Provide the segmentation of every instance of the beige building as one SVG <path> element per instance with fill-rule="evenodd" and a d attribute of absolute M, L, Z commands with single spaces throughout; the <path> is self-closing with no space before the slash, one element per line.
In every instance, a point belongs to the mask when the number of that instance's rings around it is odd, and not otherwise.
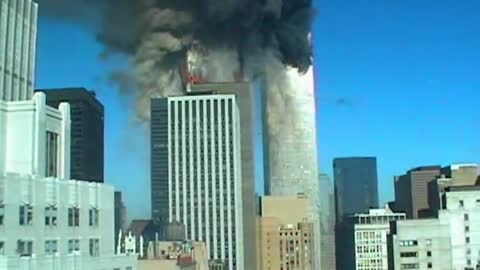
<path fill-rule="evenodd" d="M 314 245 L 313 224 L 308 219 L 308 200 L 304 196 L 290 197 L 278 197 L 269 196 L 261 198 L 261 215 L 257 221 L 257 230 L 258 264 L 257 269 L 266 270 L 313 270 L 314 250 Z"/>

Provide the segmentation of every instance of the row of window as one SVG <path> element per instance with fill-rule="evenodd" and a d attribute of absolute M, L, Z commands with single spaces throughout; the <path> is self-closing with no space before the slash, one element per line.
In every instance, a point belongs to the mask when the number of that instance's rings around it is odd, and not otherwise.
<path fill-rule="evenodd" d="M 19 207 L 19 225 L 25 226 L 33 224 L 33 214 L 34 216 L 33 206 L 29 205 L 23 205 Z M 58 209 L 54 206 L 45 207 L 45 226 L 57 226 Z M 68 209 L 68 227 L 78 227 L 80 223 L 80 208 L 73 207 Z M 89 226 L 98 227 L 99 223 L 99 210 L 95 208 L 91 208 L 89 211 Z M 5 206 L 0 204 L 0 226 L 4 225 L 5 215 Z"/>
<path fill-rule="evenodd" d="M 23 257 L 29 257 L 33 255 L 34 242 L 30 240 L 17 240 L 17 254 Z M 46 240 L 44 243 L 44 250 L 46 255 L 53 255 L 58 253 L 58 240 Z M 100 256 L 100 239 L 89 239 L 89 255 L 95 257 Z M 80 240 L 76 239 L 69 239 L 68 242 L 68 254 L 74 254 L 80 252 Z M 5 255 L 5 242 L 0 242 L 0 255 Z"/>

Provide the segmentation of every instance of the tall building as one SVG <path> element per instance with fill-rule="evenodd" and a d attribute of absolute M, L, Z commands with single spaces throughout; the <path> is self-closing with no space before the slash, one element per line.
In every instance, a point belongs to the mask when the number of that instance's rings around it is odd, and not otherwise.
<path fill-rule="evenodd" d="M 341 228 L 341 238 L 339 242 L 340 246 L 338 255 L 339 261 L 338 269 L 373 270 L 388 270 L 388 259 L 387 238 L 390 228 L 390 222 L 398 220 L 405 220 L 407 216 L 403 213 L 394 213 L 387 206 L 382 209 L 371 209 L 366 213 L 362 213 L 356 214 L 345 219 Z"/>
<path fill-rule="evenodd" d="M 212 260 L 222 260 L 229 269 L 254 269 L 256 265 L 255 255 L 255 200 L 253 170 L 253 144 L 251 111 L 248 106 L 251 91 L 249 85 L 244 83 L 212 84 L 192 85 L 189 95 L 155 99 L 151 100 L 151 152 L 152 218 L 161 223 L 179 221 L 185 225 L 187 239 L 206 242 Z"/>
<path fill-rule="evenodd" d="M 439 177 L 441 173 L 441 166 L 422 166 L 409 170 L 406 174 L 395 177 L 395 181 L 394 185 L 395 189 L 395 205 L 398 210 L 406 213 L 408 218 L 431 217 L 435 214 L 431 210 L 428 197 L 428 189 L 429 183 L 433 181 Z"/>
<path fill-rule="evenodd" d="M 390 244 L 392 253 L 391 260 L 392 269 L 422 269 L 480 269 L 480 253 L 478 248 L 480 244 L 480 202 L 480 186 L 453 186 L 447 188 L 443 196 L 444 206 L 439 210 L 437 219 L 411 220 L 401 221 L 392 224 L 392 235 Z"/>
<path fill-rule="evenodd" d="M 258 264 L 257 269 L 287 269 L 310 270 L 314 269 L 314 260 L 317 253 L 314 247 L 313 223 L 309 222 L 308 201 L 304 196 L 290 197 L 278 197 L 266 196 L 261 199 L 261 215 L 257 220 L 257 236 Z"/>
<path fill-rule="evenodd" d="M 31 101 L 6 102 L 0 100 L 0 133 L 3 137 L 0 141 L 0 269 L 18 270 L 37 269 L 89 269 L 96 270 L 116 268 L 134 270 L 137 263 L 135 257 L 114 254 L 114 237 L 112 232 L 114 228 L 114 188 L 104 184 L 70 180 L 70 124 L 70 109 L 68 103 L 61 103 L 58 108 L 47 107 L 44 93 L 35 93 Z"/>
<path fill-rule="evenodd" d="M 336 158 L 333 162 L 336 210 L 336 222 L 342 222 L 344 217 L 358 213 L 368 212 L 369 208 L 378 208 L 378 190 L 377 167 L 376 157 L 347 157 L 343 158 Z"/>
<path fill-rule="evenodd" d="M 320 200 L 320 237 L 321 245 L 319 250 L 321 259 L 321 269 L 336 269 L 336 265 L 335 242 L 335 212 L 334 191 L 333 184 L 327 174 L 319 174 Z"/>
<path fill-rule="evenodd" d="M 0 100 L 7 101 L 30 100 L 33 94 L 35 70 L 37 19 L 38 6 L 33 0 L 0 0 Z"/>
<path fill-rule="evenodd" d="M 312 67 L 304 74 L 299 74 L 295 68 L 287 71 L 284 89 L 274 89 L 270 86 L 266 86 L 269 90 L 263 95 L 264 103 L 264 108 L 262 112 L 264 128 L 264 150 L 265 194 L 275 196 L 295 196 L 300 193 L 305 194 L 309 201 L 309 218 L 313 225 L 315 238 L 314 243 L 315 249 L 319 250 L 321 245 L 320 222 L 320 200 L 318 174 L 316 128 L 314 67 Z M 321 269 L 321 256 L 315 256 L 314 269 Z M 284 102 L 289 103 L 283 107 L 280 113 L 277 108 L 282 105 L 277 102 Z M 280 101 L 275 90 L 279 91 L 282 96 Z"/>
<path fill-rule="evenodd" d="M 61 89 L 49 89 L 35 90 L 46 94 L 47 106 L 56 107 L 63 102 L 68 102 L 71 107 L 71 158 L 71 179 L 82 180 L 97 182 L 104 182 L 104 107 L 97 99 L 95 93 L 84 88 L 63 88 Z"/>

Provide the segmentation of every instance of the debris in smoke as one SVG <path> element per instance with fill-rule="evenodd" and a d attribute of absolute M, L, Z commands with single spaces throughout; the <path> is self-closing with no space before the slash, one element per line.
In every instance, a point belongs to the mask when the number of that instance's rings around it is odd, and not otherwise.
<path fill-rule="evenodd" d="M 306 72 L 312 64 L 312 50 L 309 38 L 313 14 L 312 0 L 125 0 L 38 0 L 40 7 L 40 15 L 82 24 L 94 32 L 106 50 L 103 56 L 115 54 L 126 55 L 134 68 L 127 73 L 114 73 L 109 77 L 125 88 L 128 81 L 128 87 L 132 87 L 131 78 L 135 79 L 135 85 L 138 101 L 138 116 L 142 119 L 148 120 L 149 101 L 151 97 L 164 96 L 181 93 L 182 86 L 179 68 L 190 46 L 196 41 L 207 47 L 211 53 L 208 58 L 207 78 L 213 81 L 224 81 L 234 77 L 230 72 L 240 68 L 247 79 L 266 73 L 277 73 L 276 77 L 285 76 L 285 66 L 296 67 L 300 73 Z"/>

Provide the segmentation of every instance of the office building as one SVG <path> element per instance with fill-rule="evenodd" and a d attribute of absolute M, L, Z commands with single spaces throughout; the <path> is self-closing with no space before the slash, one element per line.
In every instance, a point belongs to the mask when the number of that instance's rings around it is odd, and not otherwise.
<path fill-rule="evenodd" d="M 38 5 L 33 0 L 0 0 L 0 100 L 7 101 L 29 100 L 32 98 L 34 85 L 35 67 Z"/>
<path fill-rule="evenodd" d="M 428 189 L 429 183 L 433 181 L 439 177 L 441 173 L 441 166 L 422 166 L 409 170 L 406 174 L 395 177 L 395 181 L 394 185 L 395 189 L 395 205 L 398 210 L 407 214 L 407 218 L 421 218 L 432 217 L 436 214 L 430 208 L 428 196 Z"/>
<path fill-rule="evenodd" d="M 376 157 L 346 157 L 344 158 L 336 158 L 333 162 L 336 210 L 336 219 L 337 223 L 342 222 L 344 217 L 359 213 L 365 213 L 371 208 L 378 208 L 378 190 L 377 167 Z"/>
<path fill-rule="evenodd" d="M 109 185 L 70 180 L 70 124 L 70 108 L 68 103 L 61 103 L 57 109 L 46 106 L 45 95 L 41 93 L 35 93 L 31 101 L 0 102 L 0 132 L 2 136 L 0 142 L 0 269 L 18 270 L 37 269 L 89 269 L 96 270 L 116 268 L 134 270 L 137 263 L 136 258 L 114 253 L 114 237 L 112 232 L 114 228 L 114 189 Z"/>
<path fill-rule="evenodd" d="M 319 174 L 320 200 L 320 240 L 321 244 L 319 252 L 320 252 L 322 267 L 321 269 L 336 269 L 335 252 L 335 212 L 334 191 L 333 184 L 327 174 Z"/>
<path fill-rule="evenodd" d="M 480 246 L 480 204 L 480 186 L 454 186 L 446 188 L 443 196 L 444 206 L 438 213 L 438 219 L 414 220 L 402 221 L 392 225 L 392 236 L 391 240 L 393 269 L 407 269 L 404 267 L 417 267 L 412 269 L 478 269 L 480 265 L 480 255 L 478 247 Z"/>
<path fill-rule="evenodd" d="M 219 260 L 224 262 L 228 269 L 255 269 L 255 200 L 252 157 L 253 141 L 251 131 L 251 117 L 242 104 L 242 93 L 250 93 L 249 85 L 244 83 L 211 84 L 192 85 L 188 94 L 184 96 L 151 99 L 151 138 L 152 218 L 160 223 L 177 221 L 185 225 L 187 239 L 205 242 L 212 260 Z"/>
<path fill-rule="evenodd" d="M 258 264 L 257 269 L 283 269 L 314 270 L 314 260 L 317 253 L 314 247 L 313 223 L 309 222 L 308 201 L 304 196 L 290 197 L 280 197 L 266 196 L 261 199 L 261 215 L 257 220 L 257 251 Z"/>
<path fill-rule="evenodd" d="M 305 194 L 309 201 L 309 218 L 313 224 L 315 238 L 314 243 L 316 250 L 320 250 L 320 200 L 318 174 L 316 123 L 314 68 L 312 67 L 304 74 L 299 74 L 297 69 L 288 69 L 285 77 L 283 89 L 265 85 L 266 91 L 263 95 L 264 100 L 262 113 L 264 126 L 263 133 L 264 139 L 263 143 L 264 149 L 265 194 L 275 196 L 294 196 L 300 193 Z M 321 264 L 321 256 L 315 256 L 314 268 L 318 269 L 328 267 Z"/>
<path fill-rule="evenodd" d="M 406 219 L 405 213 L 394 213 L 387 206 L 382 209 L 371 209 L 366 213 L 359 213 L 345 219 L 342 227 L 338 257 L 340 262 L 339 269 L 372 270 L 388 270 L 387 236 L 389 232 L 391 221 L 402 220 Z"/>
<path fill-rule="evenodd" d="M 104 107 L 97 99 L 95 93 L 82 88 L 63 88 L 61 89 L 49 89 L 35 90 L 45 93 L 47 105 L 53 107 L 58 107 L 61 102 L 69 102 L 71 111 L 71 158 L 71 179 L 99 182 L 104 182 Z"/>
<path fill-rule="evenodd" d="M 389 249 L 389 269 L 397 270 L 404 269 L 411 269 L 428 270 L 432 269 L 439 270 L 453 270 L 452 266 L 451 247 L 451 238 L 449 232 L 449 228 L 448 224 L 442 224 L 438 219 L 417 219 L 411 220 L 398 221 L 392 225 L 391 232 L 388 243 Z M 465 268 L 456 268 L 460 270 Z"/>

